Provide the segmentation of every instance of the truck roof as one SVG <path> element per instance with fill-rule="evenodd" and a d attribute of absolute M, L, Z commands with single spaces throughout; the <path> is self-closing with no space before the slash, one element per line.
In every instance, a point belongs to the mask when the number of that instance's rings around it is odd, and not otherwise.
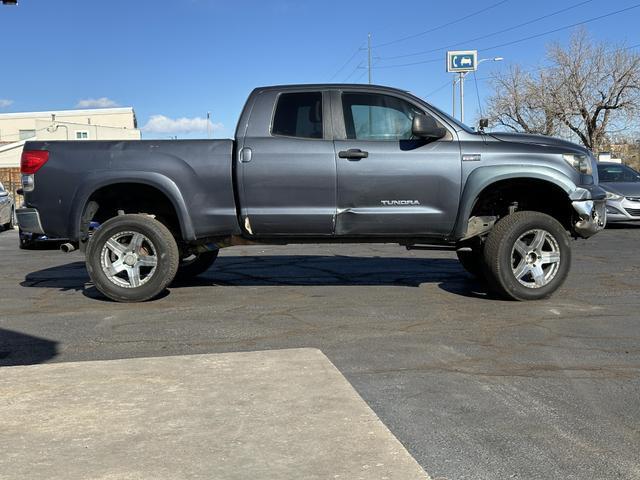
<path fill-rule="evenodd" d="M 315 90 L 338 89 L 348 89 L 369 90 L 386 91 L 390 92 L 409 93 L 408 91 L 392 87 L 380 85 L 368 84 L 362 84 L 356 83 L 352 84 L 344 83 L 319 83 L 317 84 L 289 84 L 258 87 L 253 91 L 255 92 L 275 90 L 279 91 L 294 90 Z"/>

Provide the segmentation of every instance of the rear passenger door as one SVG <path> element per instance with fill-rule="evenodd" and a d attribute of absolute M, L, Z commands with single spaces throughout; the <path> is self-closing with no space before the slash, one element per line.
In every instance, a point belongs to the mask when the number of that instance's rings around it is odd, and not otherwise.
<path fill-rule="evenodd" d="M 260 93 L 255 101 L 238 154 L 239 192 L 243 227 L 255 236 L 300 235 L 324 236 L 333 234 L 336 210 L 336 169 L 334 148 L 331 136 L 328 93 L 321 91 L 290 91 L 280 92 L 267 90 Z"/>

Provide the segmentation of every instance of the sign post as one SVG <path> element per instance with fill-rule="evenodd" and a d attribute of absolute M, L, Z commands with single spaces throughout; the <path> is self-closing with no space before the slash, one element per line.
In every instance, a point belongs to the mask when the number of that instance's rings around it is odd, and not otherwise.
<path fill-rule="evenodd" d="M 460 120 L 464 123 L 464 79 L 467 73 L 473 71 L 477 70 L 478 63 L 477 54 L 477 50 L 465 50 L 463 51 L 448 51 L 446 57 L 446 64 L 447 72 L 452 73 L 458 73 L 460 85 Z M 455 117 L 455 80 L 454 78 L 453 99 L 453 114 Z"/>

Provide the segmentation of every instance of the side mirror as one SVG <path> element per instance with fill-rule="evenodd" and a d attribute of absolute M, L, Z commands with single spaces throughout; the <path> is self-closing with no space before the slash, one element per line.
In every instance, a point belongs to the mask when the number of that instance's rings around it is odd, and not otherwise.
<path fill-rule="evenodd" d="M 489 127 L 489 120 L 486 118 L 481 118 L 479 121 L 479 129 L 482 130 Z"/>
<path fill-rule="evenodd" d="M 444 128 L 439 126 L 433 117 L 421 114 L 417 114 L 413 119 L 412 126 L 412 133 L 415 137 L 430 139 L 439 139 L 443 137 L 447 134 L 447 130 Z"/>

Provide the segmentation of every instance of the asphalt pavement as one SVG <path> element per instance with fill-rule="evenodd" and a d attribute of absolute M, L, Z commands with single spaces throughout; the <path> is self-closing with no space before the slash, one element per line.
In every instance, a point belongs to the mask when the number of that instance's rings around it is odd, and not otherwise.
<path fill-rule="evenodd" d="M 433 479 L 595 479 L 640 478 L 640 285 L 639 226 L 609 229 L 588 241 L 574 241 L 572 271 L 564 287 L 550 300 L 526 303 L 495 300 L 460 267 L 452 252 L 407 251 L 396 245 L 313 245 L 232 247 L 223 251 L 213 268 L 197 280 L 172 287 L 165 296 L 153 302 L 131 305 L 106 302 L 90 284 L 80 253 L 64 254 L 53 251 L 19 251 L 16 232 L 0 232 L 0 365 L 14 365 L 312 347 L 322 351 Z"/>

